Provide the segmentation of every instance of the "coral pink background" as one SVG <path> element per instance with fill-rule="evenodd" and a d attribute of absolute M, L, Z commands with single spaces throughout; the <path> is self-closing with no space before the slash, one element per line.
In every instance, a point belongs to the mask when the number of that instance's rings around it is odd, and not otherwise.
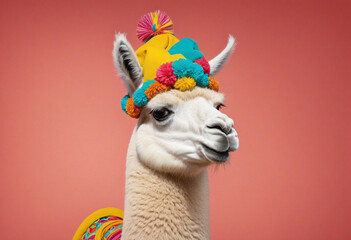
<path fill-rule="evenodd" d="M 125 158 L 128 142 L 135 122 L 122 112 L 119 102 L 126 92 L 115 73 L 111 55 L 114 32 L 127 32 L 134 49 L 141 45 L 135 34 L 137 22 L 144 13 L 157 9 L 166 10 L 175 24 L 177 37 L 190 37 L 196 40 L 209 60 L 224 48 L 229 32 L 237 38 L 237 48 L 228 64 L 217 76 L 221 88 L 227 95 L 225 112 L 234 118 L 241 143 L 239 150 L 232 154 L 230 163 L 216 169 L 210 168 L 211 239 L 269 240 L 274 239 L 350 239 L 350 107 L 350 1 L 191 1 L 187 0 L 169 1 L 63 1 L 44 1 L 1 1 L 0 10 L 0 196 L 0 223 L 1 239 L 47 239 L 56 240 L 71 239 L 80 222 L 93 211 L 108 206 L 123 208 Z"/>

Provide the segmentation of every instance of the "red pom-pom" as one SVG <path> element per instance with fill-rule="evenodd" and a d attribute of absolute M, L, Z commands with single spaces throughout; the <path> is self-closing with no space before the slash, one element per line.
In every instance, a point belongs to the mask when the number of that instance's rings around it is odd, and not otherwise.
<path fill-rule="evenodd" d="M 161 65 L 158 69 L 156 73 L 156 79 L 157 81 L 167 85 L 172 85 L 177 81 L 177 77 L 173 74 L 172 62 L 168 63 L 165 63 Z"/>
<path fill-rule="evenodd" d="M 203 56 L 203 58 L 196 60 L 195 63 L 198 63 L 203 68 L 204 72 L 204 73 L 209 74 L 210 74 L 210 66 L 206 59 Z"/>

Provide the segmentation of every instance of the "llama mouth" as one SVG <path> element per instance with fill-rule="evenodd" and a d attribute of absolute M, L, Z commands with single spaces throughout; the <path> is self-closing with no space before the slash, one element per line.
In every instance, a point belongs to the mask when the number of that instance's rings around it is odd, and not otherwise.
<path fill-rule="evenodd" d="M 224 152 L 219 152 L 203 144 L 202 145 L 204 150 L 204 154 L 206 158 L 207 158 L 211 161 L 216 161 L 214 162 L 221 163 L 226 162 L 229 158 L 229 154 L 228 150 Z"/>

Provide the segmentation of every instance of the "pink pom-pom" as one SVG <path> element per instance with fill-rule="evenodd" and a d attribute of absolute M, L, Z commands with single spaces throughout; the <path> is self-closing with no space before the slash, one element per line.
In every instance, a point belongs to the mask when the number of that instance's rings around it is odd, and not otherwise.
<path fill-rule="evenodd" d="M 139 22 L 137 28 L 137 37 L 141 40 L 145 42 L 152 38 L 153 37 L 160 34 L 174 34 L 173 29 L 173 24 L 171 20 L 168 15 L 164 12 L 158 10 L 152 13 L 148 13 L 144 15 L 144 16 Z"/>
<path fill-rule="evenodd" d="M 156 73 L 156 77 L 155 80 L 166 85 L 172 86 L 177 80 L 177 78 L 173 73 L 172 63 L 164 63 L 166 64 L 162 64 L 158 69 Z"/>
<path fill-rule="evenodd" d="M 204 72 L 204 73 L 209 74 L 210 74 L 210 66 L 206 59 L 203 56 L 203 58 L 196 60 L 195 63 L 198 63 L 203 68 Z"/>

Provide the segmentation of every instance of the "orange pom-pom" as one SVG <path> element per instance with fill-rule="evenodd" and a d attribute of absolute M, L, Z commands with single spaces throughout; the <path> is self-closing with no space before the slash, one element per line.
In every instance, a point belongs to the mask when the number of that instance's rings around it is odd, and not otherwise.
<path fill-rule="evenodd" d="M 127 110 L 128 115 L 134 118 L 138 118 L 140 114 L 142 107 L 139 107 L 135 106 L 134 102 L 132 97 L 127 100 L 126 108 L 126 112 Z"/>
<path fill-rule="evenodd" d="M 147 90 L 145 91 L 145 95 L 146 95 L 149 100 L 159 93 L 167 91 L 171 89 L 171 86 L 166 85 L 161 83 L 157 81 L 155 83 L 151 84 Z"/>
<path fill-rule="evenodd" d="M 208 87 L 212 89 L 212 90 L 219 91 L 219 84 L 213 76 L 209 76 L 209 83 Z"/>

